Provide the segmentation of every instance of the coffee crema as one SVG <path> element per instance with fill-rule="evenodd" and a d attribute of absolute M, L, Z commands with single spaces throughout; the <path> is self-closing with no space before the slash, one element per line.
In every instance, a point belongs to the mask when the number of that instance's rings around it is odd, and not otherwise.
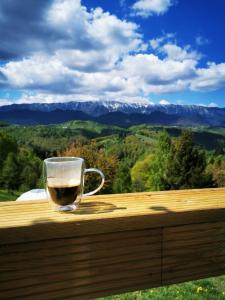
<path fill-rule="evenodd" d="M 54 203 L 61 206 L 70 205 L 74 203 L 80 193 L 80 185 L 66 186 L 52 186 L 48 185 L 48 190 L 51 198 Z"/>

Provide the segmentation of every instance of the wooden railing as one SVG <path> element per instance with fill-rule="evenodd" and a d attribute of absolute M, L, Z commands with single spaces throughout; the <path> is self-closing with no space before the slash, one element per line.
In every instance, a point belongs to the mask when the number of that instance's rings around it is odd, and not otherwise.
<path fill-rule="evenodd" d="M 41 201 L 35 201 L 28 203 L 4 202 L 0 204 L 0 299 L 42 300 L 91 299 L 102 296 L 171 284 L 225 273 L 225 189 L 215 189 L 192 190 L 161 192 L 95 196 L 84 199 L 79 209 L 73 213 L 59 213 L 51 211 L 47 202 Z"/>

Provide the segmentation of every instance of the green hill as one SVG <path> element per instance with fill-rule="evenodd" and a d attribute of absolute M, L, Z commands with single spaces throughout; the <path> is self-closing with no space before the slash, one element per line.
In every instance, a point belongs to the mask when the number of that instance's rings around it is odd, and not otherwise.
<path fill-rule="evenodd" d="M 16 139 L 20 147 L 26 147 L 33 150 L 42 157 L 44 153 L 51 155 L 66 148 L 72 143 L 81 140 L 96 139 L 101 144 L 110 144 L 118 141 L 118 138 L 122 138 L 128 135 L 134 135 L 144 143 L 154 143 L 158 133 L 163 130 L 167 130 L 172 137 L 176 137 L 180 135 L 182 128 L 177 126 L 154 126 L 145 124 L 123 128 L 116 126 L 111 126 L 89 121 L 71 121 L 62 124 L 56 125 L 21 126 L 17 126 L 13 125 L 4 127 L 0 127 L 0 132 L 6 132 Z M 218 148 L 225 147 L 225 129 L 223 128 L 201 127 L 191 128 L 194 133 L 195 142 L 207 150 L 212 150 Z"/>

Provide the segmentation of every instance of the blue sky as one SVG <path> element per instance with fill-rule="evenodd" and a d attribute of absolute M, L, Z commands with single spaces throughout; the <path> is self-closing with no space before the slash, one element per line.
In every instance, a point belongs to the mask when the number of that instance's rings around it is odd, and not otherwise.
<path fill-rule="evenodd" d="M 160 103 L 165 105 L 169 103 L 180 104 L 198 104 L 208 106 L 225 106 L 225 36 L 223 32 L 225 25 L 225 0 L 208 1 L 202 0 L 116 0 L 112 1 L 102 0 L 10 0 L 0 0 L 0 105 L 12 103 L 53 102 L 96 100 L 115 100 L 125 102 Z"/>

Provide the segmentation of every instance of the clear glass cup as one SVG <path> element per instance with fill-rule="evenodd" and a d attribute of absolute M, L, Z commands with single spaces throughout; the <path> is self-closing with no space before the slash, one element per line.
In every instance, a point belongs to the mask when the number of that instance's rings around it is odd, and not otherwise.
<path fill-rule="evenodd" d="M 44 160 L 44 173 L 46 188 L 47 195 L 51 205 L 54 210 L 59 211 L 73 211 L 77 209 L 81 200 L 83 196 L 89 196 L 94 194 L 100 190 L 104 184 L 104 174 L 99 170 L 94 168 L 86 169 L 84 159 L 77 157 L 53 157 Z M 101 183 L 98 188 L 92 191 L 87 193 L 83 193 L 85 181 L 84 180 L 85 174 L 90 172 L 95 172 L 99 174 L 102 179 Z"/>

